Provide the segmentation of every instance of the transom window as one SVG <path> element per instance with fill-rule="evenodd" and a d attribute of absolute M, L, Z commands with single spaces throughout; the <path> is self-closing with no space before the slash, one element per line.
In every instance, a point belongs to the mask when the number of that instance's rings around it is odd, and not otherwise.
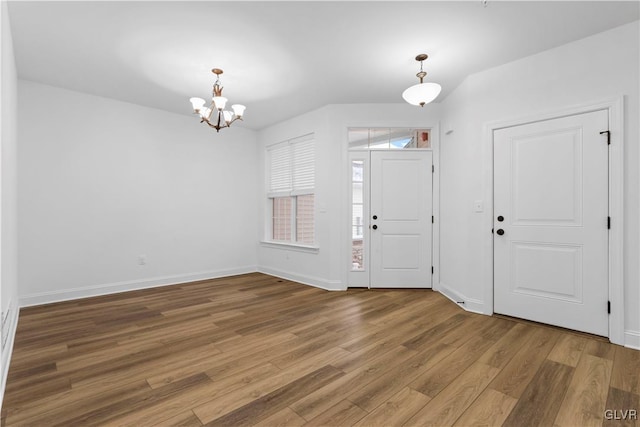
<path fill-rule="evenodd" d="M 430 129 L 398 128 L 350 128 L 348 132 L 349 149 L 363 150 L 372 149 L 388 149 L 392 150 L 399 149 L 431 149 Z"/>

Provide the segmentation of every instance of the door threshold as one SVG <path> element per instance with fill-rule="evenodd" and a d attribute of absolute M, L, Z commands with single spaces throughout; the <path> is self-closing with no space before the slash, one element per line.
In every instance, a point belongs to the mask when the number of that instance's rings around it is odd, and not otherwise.
<path fill-rule="evenodd" d="M 602 336 L 580 331 L 570 329 L 562 327 L 544 323 L 529 320 L 496 313 L 491 316 L 498 318 L 512 321 L 528 325 L 537 326 L 572 334 L 574 335 L 597 340 L 604 342 L 610 343 L 609 337 Z"/>

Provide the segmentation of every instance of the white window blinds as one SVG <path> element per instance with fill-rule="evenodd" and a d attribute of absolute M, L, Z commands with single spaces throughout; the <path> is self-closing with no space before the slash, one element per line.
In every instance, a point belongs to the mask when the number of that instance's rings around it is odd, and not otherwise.
<path fill-rule="evenodd" d="M 315 182 L 315 143 L 313 133 L 302 137 L 297 138 L 269 147 L 268 151 L 269 165 L 268 163 L 269 177 L 269 185 L 268 192 L 271 197 L 278 195 L 296 195 L 313 193 Z"/>
<path fill-rule="evenodd" d="M 293 190 L 295 194 L 305 194 L 313 191 L 315 182 L 315 146 L 313 138 L 304 140 L 292 142 L 291 146 L 293 157 L 293 171 L 292 175 L 293 183 Z"/>
<path fill-rule="evenodd" d="M 290 147 L 288 143 L 282 143 L 272 147 L 269 150 L 269 193 L 289 193 L 292 189 L 292 180 L 291 173 L 292 159 Z"/>

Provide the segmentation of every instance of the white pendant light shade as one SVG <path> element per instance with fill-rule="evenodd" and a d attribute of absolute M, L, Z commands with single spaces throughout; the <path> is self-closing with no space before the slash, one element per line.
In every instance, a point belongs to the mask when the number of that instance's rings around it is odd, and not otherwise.
<path fill-rule="evenodd" d="M 230 111 L 226 110 L 222 112 L 223 114 L 224 120 L 227 124 L 231 122 L 232 118 L 232 114 Z"/>
<path fill-rule="evenodd" d="M 405 101 L 413 105 L 424 105 L 433 101 L 438 96 L 441 91 L 441 86 L 436 83 L 429 82 L 427 83 L 419 83 L 408 88 L 401 94 Z"/>
<path fill-rule="evenodd" d="M 192 104 L 193 109 L 196 113 L 197 112 L 205 105 L 205 100 L 201 98 L 195 97 L 190 98 L 190 100 Z"/>
<path fill-rule="evenodd" d="M 220 96 L 214 96 L 213 98 L 213 102 L 216 108 L 221 111 L 224 110 L 225 107 L 227 102 L 227 98 Z"/>
<path fill-rule="evenodd" d="M 231 107 L 234 113 L 237 117 L 242 117 L 246 108 L 244 105 L 239 104 L 235 104 L 231 106 Z"/>
<path fill-rule="evenodd" d="M 211 114 L 212 110 L 206 107 L 205 107 L 200 110 L 200 114 L 202 118 L 204 118 L 209 119 Z"/>

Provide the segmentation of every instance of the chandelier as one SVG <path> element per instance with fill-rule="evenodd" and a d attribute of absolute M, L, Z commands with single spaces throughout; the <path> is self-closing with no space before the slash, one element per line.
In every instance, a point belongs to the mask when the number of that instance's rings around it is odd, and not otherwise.
<path fill-rule="evenodd" d="M 441 90 L 441 86 L 436 83 L 424 83 L 423 80 L 427 73 L 423 69 L 423 61 L 428 58 L 428 54 L 420 54 L 416 56 L 415 60 L 420 62 L 420 70 L 416 75 L 419 79 L 420 83 L 407 88 L 402 94 L 405 101 L 413 105 L 420 105 L 421 107 L 428 103 L 432 102 L 439 94 Z"/>
<path fill-rule="evenodd" d="M 244 105 L 236 104 L 231 106 L 231 111 L 224 109 L 228 100 L 222 96 L 222 92 L 223 88 L 220 84 L 220 76 L 224 70 L 215 67 L 211 72 L 216 75 L 216 80 L 213 86 L 212 100 L 209 106 L 205 108 L 206 100 L 196 97 L 190 98 L 194 113 L 200 115 L 201 121 L 213 128 L 218 132 L 222 129 L 228 127 L 237 120 L 242 120 L 243 115 L 246 108 Z"/>

